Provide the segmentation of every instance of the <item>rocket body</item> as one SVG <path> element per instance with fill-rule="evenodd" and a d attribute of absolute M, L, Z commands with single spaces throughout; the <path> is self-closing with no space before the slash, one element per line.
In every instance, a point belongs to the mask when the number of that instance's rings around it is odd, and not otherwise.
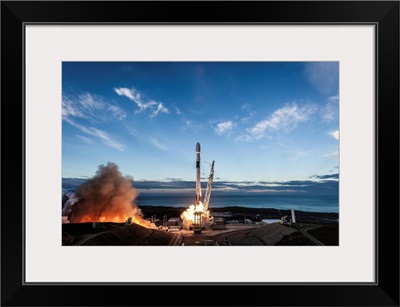
<path fill-rule="evenodd" d="M 197 205 L 200 203 L 201 193 L 200 173 L 200 145 L 198 142 L 196 145 L 196 193 L 195 204 Z"/>

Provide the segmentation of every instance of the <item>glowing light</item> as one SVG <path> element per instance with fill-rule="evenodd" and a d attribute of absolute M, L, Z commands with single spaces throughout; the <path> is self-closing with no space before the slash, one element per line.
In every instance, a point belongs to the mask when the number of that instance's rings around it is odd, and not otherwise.
<path fill-rule="evenodd" d="M 202 202 L 199 202 L 199 204 L 195 204 L 189 205 L 189 206 L 180 216 L 183 222 L 183 228 L 188 230 L 192 228 L 195 221 L 195 213 L 201 213 L 201 225 L 203 225 L 207 227 L 212 224 L 212 217 L 209 211 L 204 209 L 204 206 Z"/>

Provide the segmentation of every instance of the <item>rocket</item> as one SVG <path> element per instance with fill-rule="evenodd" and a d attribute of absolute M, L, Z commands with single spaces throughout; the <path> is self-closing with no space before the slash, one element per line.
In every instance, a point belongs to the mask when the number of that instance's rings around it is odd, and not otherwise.
<path fill-rule="evenodd" d="M 196 145 L 196 199 L 195 204 L 197 205 L 200 203 L 201 193 L 200 173 L 200 145 L 198 142 Z"/>

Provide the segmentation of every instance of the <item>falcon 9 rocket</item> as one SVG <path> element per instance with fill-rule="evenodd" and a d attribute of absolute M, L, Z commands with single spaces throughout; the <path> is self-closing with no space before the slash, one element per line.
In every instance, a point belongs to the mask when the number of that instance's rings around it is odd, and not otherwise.
<path fill-rule="evenodd" d="M 196 145 L 196 199 L 195 203 L 196 205 L 200 204 L 201 192 L 200 173 L 200 145 L 198 142 Z"/>

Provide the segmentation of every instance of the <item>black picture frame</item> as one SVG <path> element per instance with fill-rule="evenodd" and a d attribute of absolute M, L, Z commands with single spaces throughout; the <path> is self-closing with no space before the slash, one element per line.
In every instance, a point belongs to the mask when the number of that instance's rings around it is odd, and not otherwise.
<path fill-rule="evenodd" d="M 1 306 L 10 306 L 214 306 L 399 306 L 399 1 L 212 1 L 40 1 L 1 1 L 1 10 L 1 196 Z M 58 24 L 81 23 L 147 23 L 186 24 L 190 23 L 233 24 L 370 24 L 376 27 L 376 190 L 376 283 L 362 284 L 343 283 L 335 284 L 292 284 L 288 283 L 264 284 L 220 284 L 216 283 L 198 284 L 79 284 L 61 285 L 43 284 L 37 285 L 25 284 L 23 274 L 24 259 L 23 232 L 24 218 L 23 213 L 25 184 L 24 77 L 24 26 L 28 23 Z M 193 295 L 191 302 L 181 299 L 182 293 Z M 150 290 L 151 296 L 145 294 Z"/>

